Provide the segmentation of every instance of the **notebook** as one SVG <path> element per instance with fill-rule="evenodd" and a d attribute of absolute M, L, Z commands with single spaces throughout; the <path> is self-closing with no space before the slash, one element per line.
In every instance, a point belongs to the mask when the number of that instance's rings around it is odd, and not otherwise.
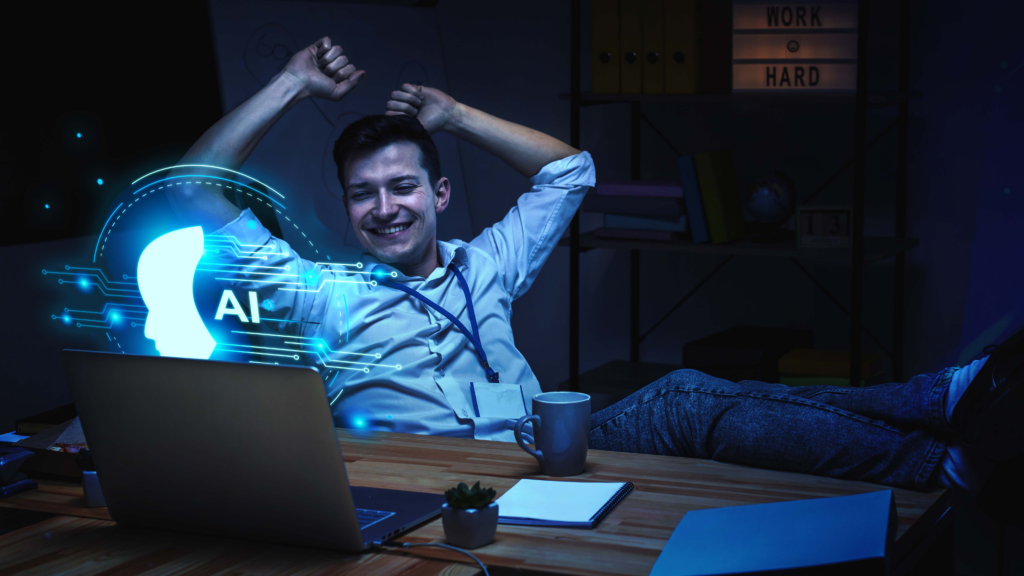
<path fill-rule="evenodd" d="M 575 527 L 593 529 L 633 488 L 633 483 L 574 482 L 550 481 L 523 479 L 497 500 L 500 524 L 561 527 Z"/>
<path fill-rule="evenodd" d="M 891 489 L 869 493 L 839 497 L 689 511 L 677 526 L 651 571 L 651 576 L 686 576 L 736 574 L 855 574 L 859 576 L 886 573 L 886 553 L 894 538 L 896 523 L 895 505 Z"/>

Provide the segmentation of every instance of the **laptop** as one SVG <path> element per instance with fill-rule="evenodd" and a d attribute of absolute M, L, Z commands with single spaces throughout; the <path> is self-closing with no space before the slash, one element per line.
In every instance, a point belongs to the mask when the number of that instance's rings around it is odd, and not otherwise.
<path fill-rule="evenodd" d="M 62 360 L 111 518 L 122 524 L 356 552 L 393 538 L 439 515 L 444 495 L 350 486 L 321 377 L 315 368 L 240 363 L 69 350 L 63 350 Z"/>

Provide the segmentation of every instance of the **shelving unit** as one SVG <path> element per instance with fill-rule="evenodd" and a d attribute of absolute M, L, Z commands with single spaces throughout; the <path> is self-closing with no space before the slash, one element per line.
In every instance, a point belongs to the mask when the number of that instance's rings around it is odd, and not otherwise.
<path fill-rule="evenodd" d="M 672 95 L 583 93 L 580 88 L 581 52 L 581 1 L 571 0 L 571 93 L 559 95 L 571 103 L 571 145 L 580 149 L 580 111 L 582 107 L 612 103 L 629 103 L 631 120 L 631 179 L 640 179 L 640 134 L 643 103 L 669 103 L 699 105 L 704 103 L 753 102 L 769 105 L 816 103 L 844 103 L 854 105 L 854 160 L 839 170 L 853 169 L 853 196 L 852 247 L 846 248 L 810 249 L 796 247 L 795 241 L 781 244 L 761 244 L 745 241 L 726 244 L 696 244 L 596 238 L 593 233 L 580 234 L 579 213 L 572 221 L 568 235 L 561 243 L 570 248 L 570 374 L 562 389 L 580 390 L 579 356 L 580 344 L 579 275 L 580 253 L 594 249 L 630 250 L 630 363 L 638 374 L 650 377 L 651 370 L 638 362 L 641 342 L 735 256 L 787 258 L 850 317 L 851 386 L 861 381 L 862 334 L 867 336 L 892 358 L 893 376 L 898 382 L 903 379 L 905 272 L 905 252 L 918 244 L 918 240 L 906 237 L 908 115 L 909 101 L 921 95 L 909 90 L 909 0 L 900 0 L 899 84 L 897 92 L 867 92 L 866 85 L 868 22 L 868 0 L 858 2 L 857 75 L 857 93 L 689 94 Z M 897 148 L 896 233 L 894 237 L 864 237 L 865 162 L 867 148 L 889 129 L 869 143 L 866 139 L 866 113 L 869 108 L 898 106 Z M 684 253 L 715 254 L 723 256 L 722 262 L 644 333 L 640 332 L 640 252 L 653 250 Z M 865 266 L 895 257 L 893 340 L 891 350 L 863 327 L 863 271 Z M 801 265 L 800 261 L 825 261 L 851 266 L 851 301 L 848 309 Z M 602 381 L 603 372 L 608 372 L 609 380 L 624 381 L 624 363 L 616 362 L 587 372 L 585 380 L 593 385 Z"/>

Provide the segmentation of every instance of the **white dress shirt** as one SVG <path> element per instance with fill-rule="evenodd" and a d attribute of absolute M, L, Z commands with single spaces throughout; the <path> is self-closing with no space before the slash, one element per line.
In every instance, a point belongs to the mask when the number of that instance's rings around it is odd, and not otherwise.
<path fill-rule="evenodd" d="M 216 263 L 240 272 L 217 276 L 227 288 L 258 292 L 260 327 L 248 323 L 254 334 L 252 352 L 288 361 L 297 354 L 301 362 L 320 369 L 336 423 L 343 427 L 496 440 L 514 441 L 513 430 L 518 414 L 502 418 L 476 418 L 468 385 L 487 386 L 487 377 L 473 344 L 452 322 L 411 295 L 380 284 L 370 285 L 370 272 L 382 263 L 366 252 L 357 263 L 317 263 L 301 258 L 286 242 L 271 235 L 248 208 L 236 219 L 213 234 L 234 237 L 242 250 L 216 255 Z M 500 374 L 501 383 L 520 384 L 528 412 L 532 396 L 541 392 L 539 382 L 515 344 L 511 326 L 512 302 L 528 290 L 596 179 L 591 155 L 584 152 L 548 164 L 531 179 L 532 187 L 502 219 L 468 243 L 461 240 L 437 241 L 441 265 L 426 278 L 405 276 L 395 270 L 394 280 L 418 291 L 470 326 L 465 295 L 449 265 L 454 262 L 468 282 L 482 343 L 491 367 Z M 526 441 L 533 442 L 527 427 Z"/>

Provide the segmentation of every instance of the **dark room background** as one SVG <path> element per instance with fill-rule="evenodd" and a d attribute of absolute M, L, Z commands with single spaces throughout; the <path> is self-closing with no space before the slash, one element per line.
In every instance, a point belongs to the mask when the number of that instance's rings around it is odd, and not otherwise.
<path fill-rule="evenodd" d="M 0 152 L 2 256 L 7 269 L 6 300 L 15 309 L 16 330 L 5 335 L 3 423 L 67 395 L 49 369 L 32 376 L 11 364 L 51 338 L 36 331 L 33 291 L 38 289 L 37 262 L 42 252 L 98 233 L 109 199 L 134 176 L 176 160 L 222 114 L 207 8 L 203 2 L 179 2 L 140 12 L 123 6 L 19 7 L 18 24 L 5 39 L 9 64 Z M 1018 171 L 1024 53 L 1016 28 L 1023 9 L 1008 1 L 977 5 L 950 1 L 913 3 L 910 86 L 924 95 L 911 104 L 909 234 L 922 243 L 908 255 L 907 373 L 965 362 L 1024 323 L 1024 282 L 1019 261 L 1024 215 L 1024 184 Z M 442 37 L 445 69 L 452 96 L 468 104 L 568 140 L 568 103 L 557 96 L 569 90 L 569 2 L 528 2 L 511 11 L 468 0 L 446 0 L 427 7 L 397 1 L 435 20 Z M 646 103 L 644 112 L 682 153 L 727 148 L 734 152 L 740 188 L 761 175 L 781 169 L 793 178 L 798 194 L 812 190 L 852 157 L 852 107 L 825 103 L 812 114 L 800 106 L 717 103 L 688 108 Z M 818 347 L 846 348 L 848 339 L 844 313 L 786 262 L 741 258 L 657 328 L 641 347 L 642 360 L 679 364 L 684 342 L 739 324 L 813 328 Z M 583 317 L 582 370 L 612 358 L 628 358 L 628 253 L 597 250 L 582 255 Z M 567 250 L 559 247 L 533 289 L 516 304 L 516 338 L 545 388 L 554 388 L 567 375 Z M 502 217 L 528 182 L 506 165 L 468 144 L 459 144 L 475 231 Z M 641 327 L 645 329 L 718 262 L 711 256 L 645 253 L 642 259 Z M 600 180 L 629 178 L 629 122 L 626 104 L 584 108 L 581 146 L 594 155 Z M 890 131 L 869 150 L 866 234 L 891 235 L 895 176 L 895 131 Z M 869 86 L 876 91 L 896 88 L 897 8 L 892 3 L 873 3 Z M 866 326 L 884 342 L 891 340 L 891 262 L 866 272 Z M 675 152 L 646 126 L 642 128 L 642 179 L 675 179 Z M 811 271 L 842 299 L 848 297 L 847 270 L 821 265 Z M 841 203 L 851 194 L 849 170 L 822 191 L 821 200 Z M 894 108 L 869 112 L 868 140 L 892 124 Z M 599 225 L 599 216 L 584 215 L 584 229 Z M 588 62 L 588 25 L 583 25 L 584 62 Z M 589 72 L 584 64 L 583 89 L 588 89 Z"/>
<path fill-rule="evenodd" d="M 71 401 L 55 360 L 57 347 L 87 345 L 51 330 L 38 268 L 48 254 L 92 246 L 111 198 L 135 176 L 176 161 L 222 113 L 207 7 L 203 1 L 118 4 L 20 3 L 6 23 L 4 101 L 0 132 L 0 255 L 4 267 L 3 300 L 9 311 L 0 360 L 0 433 L 12 429 L 14 419 Z M 971 361 L 986 344 L 999 342 L 1024 324 L 1024 193 L 1022 128 L 1024 124 L 1024 6 L 1014 1 L 969 2 L 916 0 L 912 3 L 910 88 L 923 94 L 910 105 L 908 235 L 921 241 L 907 256 L 907 375 Z M 450 94 L 464 103 L 569 141 L 569 104 L 558 95 L 569 91 L 569 1 L 521 0 L 513 4 L 465 0 L 411 1 L 381 3 L 406 6 L 437 22 Z M 791 175 L 800 196 L 818 187 L 853 155 L 853 106 L 836 104 L 794 105 L 716 103 L 687 107 L 646 103 L 643 110 L 681 153 L 732 149 L 740 188 L 777 169 Z M 837 306 L 786 260 L 739 258 L 664 322 L 641 346 L 641 360 L 679 364 L 684 343 L 739 324 L 812 328 L 818 348 L 848 348 L 848 319 Z M 594 250 L 581 257 L 581 370 L 629 356 L 629 255 L 625 252 Z M 568 249 L 558 248 L 530 292 L 516 302 L 513 324 L 517 343 L 547 391 L 568 376 Z M 471 145 L 460 142 L 459 149 L 475 233 L 504 215 L 529 182 L 508 166 Z M 719 262 L 716 257 L 659 252 L 642 255 L 641 331 L 646 329 Z M 599 181 L 629 178 L 629 109 L 625 103 L 583 109 L 581 146 L 594 156 Z M 867 235 L 892 235 L 896 137 L 893 129 L 868 151 Z M 897 89 L 898 2 L 872 2 L 868 85 L 873 91 Z M 865 324 L 883 343 L 891 340 L 892 261 L 866 270 Z M 642 179 L 675 180 L 675 152 L 646 126 L 642 129 Z M 849 269 L 821 264 L 809 268 L 841 300 L 849 298 Z M 843 204 L 853 192 L 849 170 L 823 190 L 820 200 Z M 895 107 L 868 112 L 868 141 L 895 121 Z M 584 21 L 582 89 L 589 90 L 589 23 Z M 584 215 L 583 230 L 599 225 L 599 216 Z M 879 350 L 865 338 L 866 352 Z"/>

